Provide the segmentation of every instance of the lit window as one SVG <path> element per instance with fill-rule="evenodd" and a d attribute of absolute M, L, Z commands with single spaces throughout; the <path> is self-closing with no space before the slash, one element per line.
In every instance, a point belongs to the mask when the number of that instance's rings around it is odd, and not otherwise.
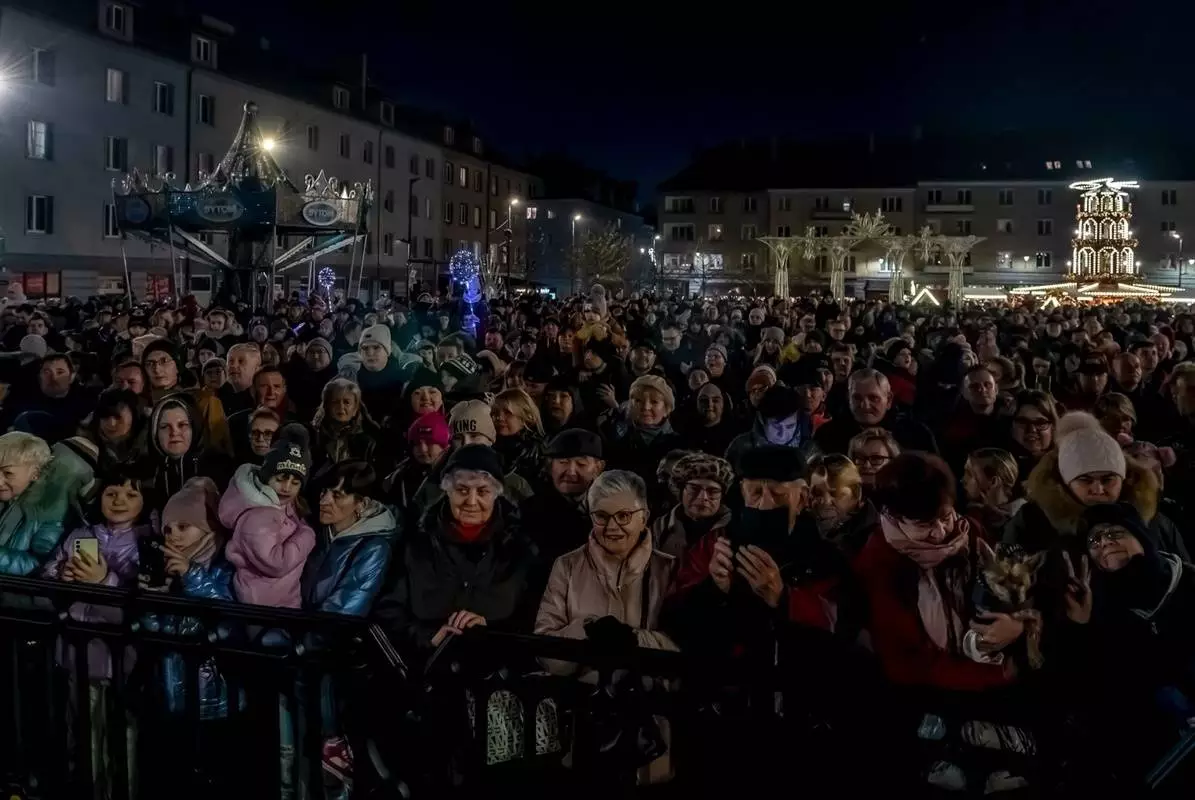
<path fill-rule="evenodd" d="M 469 169 L 465 166 L 460 166 L 458 174 L 458 184 L 460 188 L 468 188 L 469 180 Z"/>
<path fill-rule="evenodd" d="M 528 206 L 526 210 L 526 219 L 531 220 L 537 219 L 537 207 L 533 206 Z"/>

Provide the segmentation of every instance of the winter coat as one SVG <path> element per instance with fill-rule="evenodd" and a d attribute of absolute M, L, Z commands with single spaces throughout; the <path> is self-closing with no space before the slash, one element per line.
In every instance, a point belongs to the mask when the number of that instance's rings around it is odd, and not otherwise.
<path fill-rule="evenodd" d="M 420 520 L 426 511 L 438 503 L 445 496 L 441 486 L 442 472 L 454 448 L 450 448 L 442 453 L 439 459 L 432 465 L 414 497 L 410 510 L 416 520 Z M 503 477 L 504 495 L 512 503 L 518 506 L 534 495 L 534 488 L 525 478 L 515 472 L 509 472 Z"/>
<path fill-rule="evenodd" d="M 697 545 L 703 537 L 712 536 L 714 541 L 719 536 L 725 536 L 732 519 L 731 510 L 723 505 L 708 526 L 701 526 L 699 533 L 695 536 L 691 531 L 697 528 L 697 524 L 685 517 L 682 505 L 676 504 L 667 515 L 656 519 L 651 525 L 656 549 L 675 558 L 680 559 L 690 547 Z"/>
<path fill-rule="evenodd" d="M 25 576 L 32 574 L 51 553 L 62 537 L 86 480 L 90 480 L 92 476 L 82 468 L 82 460 L 70 457 L 73 451 L 64 450 L 64 443 L 59 443 L 52 452 L 60 453 L 43 470 L 40 476 L 21 495 L 6 503 L 0 503 L 0 575 Z"/>
<path fill-rule="evenodd" d="M 725 453 L 726 460 L 736 467 L 747 450 L 771 444 L 766 438 L 764 421 L 757 412 L 751 430 L 734 437 Z M 801 413 L 798 417 L 798 423 L 793 438 L 782 446 L 800 450 L 807 460 L 818 453 L 814 440 L 812 421 L 808 415 Z"/>
<path fill-rule="evenodd" d="M 141 538 L 153 534 L 152 525 L 141 525 L 118 531 L 114 531 L 104 524 L 77 528 L 62 540 L 51 559 L 42 569 L 42 577 L 60 581 L 66 565 L 73 555 L 76 540 L 94 538 L 98 541 L 98 552 L 108 565 L 108 573 L 101 585 L 112 587 L 128 587 L 136 583 L 139 562 L 138 543 Z M 72 619 L 85 622 L 119 623 L 123 614 L 117 607 L 78 602 L 71 605 L 69 613 Z M 94 638 L 88 642 L 88 676 L 95 680 L 112 678 L 112 666 L 107 643 Z M 59 664 L 71 669 L 74 665 L 74 645 L 64 642 L 59 651 Z"/>
<path fill-rule="evenodd" d="M 378 454 L 377 447 L 382 438 L 382 428 L 371 419 L 363 407 L 350 422 L 344 425 L 339 425 L 324 415 L 321 407 L 313 419 L 314 434 L 312 448 L 313 471 L 323 464 L 338 463 L 348 460 L 362 460 L 373 464 L 376 474 L 385 474 L 389 471 L 386 465 L 393 465 L 394 461 L 389 457 Z"/>
<path fill-rule="evenodd" d="M 1030 474 L 1026 487 L 1027 503 L 1012 517 L 1004 528 L 1003 541 L 1020 545 L 1030 552 L 1059 547 L 1071 552 L 1072 558 L 1086 554 L 1086 543 L 1079 540 L 1077 533 L 1085 506 L 1074 497 L 1059 475 L 1057 450 L 1044 455 Z M 1159 489 L 1156 474 L 1131 458 L 1126 458 L 1126 473 L 1120 499 L 1131 504 L 1146 523 L 1155 545 L 1160 551 L 1173 553 L 1185 561 L 1190 559 L 1181 535 L 1170 520 L 1158 513 Z"/>
<path fill-rule="evenodd" d="M 603 415 L 599 430 L 605 443 L 604 452 L 607 469 L 620 469 L 632 471 L 641 475 L 654 476 L 659 463 L 669 451 L 684 447 L 683 438 L 673 430 L 670 422 L 666 419 L 663 425 L 653 430 L 641 429 L 630 421 L 629 408 L 622 406 Z M 648 480 L 649 488 L 655 481 Z"/>
<path fill-rule="evenodd" d="M 335 536 L 327 526 L 320 531 L 316 548 L 307 560 L 302 577 L 303 607 L 308 610 L 359 616 L 367 615 L 386 575 L 394 539 L 397 535 L 397 524 L 394 514 L 380 503 L 341 534 Z"/>
<path fill-rule="evenodd" d="M 610 616 L 633 628 L 639 647 L 676 651 L 676 646 L 668 636 L 657 629 L 660 612 L 677 563 L 673 557 L 654 549 L 651 534 L 644 530 L 644 535 L 623 561 L 619 561 L 604 551 L 591 537 L 585 545 L 556 560 L 538 610 L 534 630 L 536 634 L 575 639 L 586 639 L 584 625 L 601 617 Z M 578 665 L 571 662 L 547 661 L 544 665 L 555 674 L 575 674 Z M 643 581 L 646 572 L 649 583 L 645 588 Z"/>
<path fill-rule="evenodd" d="M 193 563 L 189 570 L 176 581 L 172 592 L 191 598 L 227 601 L 235 601 L 232 589 L 233 567 L 221 556 L 216 556 L 208 564 Z M 228 716 L 228 693 L 227 686 L 213 659 L 207 659 L 198 666 L 199 718 L 203 720 L 223 719 Z M 185 658 L 179 653 L 171 652 L 163 657 L 161 686 L 165 708 L 170 714 L 179 715 L 187 713 L 186 690 L 187 683 Z M 204 627 L 198 617 L 171 615 L 147 614 L 142 617 L 142 628 L 149 633 L 160 633 L 187 638 L 199 637 L 205 633 Z M 218 629 L 215 634 L 221 637 L 227 632 Z"/>
<path fill-rule="evenodd" d="M 300 518 L 293 503 L 281 506 L 273 489 L 258 480 L 255 466 L 247 464 L 239 467 L 218 505 L 221 524 L 234 532 L 225 549 L 226 558 L 237 569 L 232 583 L 239 602 L 298 609 L 301 605 L 300 583 L 305 561 L 315 545 L 315 532 Z"/>
<path fill-rule="evenodd" d="M 400 409 L 403 390 L 402 365 L 393 355 L 382 370 L 370 371 L 362 366 L 357 370 L 355 379 L 361 389 L 363 404 L 373 419 L 385 424 L 386 419 Z"/>
<path fill-rule="evenodd" d="M 538 598 L 527 592 L 528 578 L 537 558 L 535 547 L 522 531 L 516 507 L 500 497 L 486 531 L 476 541 L 466 542 L 457 537 L 446 499 L 439 500 L 421 519 L 419 525 L 403 539 L 393 559 L 373 614 L 398 648 L 413 657 L 425 658 L 430 654 L 431 640 L 453 612 L 464 609 L 485 617 L 489 627 L 527 633 L 531 630 Z"/>
<path fill-rule="evenodd" d="M 888 543 L 878 523 L 853 565 L 866 595 L 870 611 L 870 631 L 875 652 L 888 679 L 896 684 L 928 687 L 956 691 L 973 691 L 1005 686 L 1010 680 L 1002 664 L 977 663 L 961 652 L 951 652 L 938 646 L 924 628 L 918 606 L 918 583 L 921 569 L 910 558 L 897 551 Z M 969 587 L 976 576 L 976 547 L 973 540 L 968 550 L 955 559 L 965 559 L 968 566 L 963 585 Z M 972 538 L 982 535 L 977 522 L 971 522 Z"/>
<path fill-rule="evenodd" d="M 502 458 L 506 471 L 516 473 L 530 482 L 538 479 L 544 469 L 545 461 L 544 450 L 545 446 L 543 437 L 530 428 L 524 428 L 517 435 L 506 437 L 499 436 L 493 446 Z"/>
<path fill-rule="evenodd" d="M 221 490 L 227 485 L 231 471 L 231 461 L 226 455 L 214 449 L 208 448 L 205 431 L 192 400 L 185 393 L 180 395 L 168 395 L 155 404 L 150 414 L 148 429 L 150 447 L 141 465 L 143 471 L 147 476 L 147 482 L 157 493 L 158 502 L 163 504 L 190 478 L 199 476 L 211 478 Z M 180 457 L 171 456 L 162 450 L 156 434 L 165 400 L 180 400 L 190 417 L 192 426 L 192 443 L 190 449 Z"/>
<path fill-rule="evenodd" d="M 935 454 L 939 453 L 937 442 L 928 427 L 905 415 L 890 412 L 878 426 L 888 431 L 903 450 L 915 450 Z M 850 440 L 864 428 L 849 414 L 834 417 L 819 427 L 814 438 L 821 452 L 844 454 L 848 453 Z"/>
<path fill-rule="evenodd" d="M 194 405 L 195 417 L 202 428 L 204 440 L 207 448 L 226 456 L 231 456 L 235 452 L 228 424 L 226 411 L 217 392 L 203 387 L 183 386 L 182 378 L 187 377 L 192 383 L 195 379 L 188 374 L 184 375 L 180 374 L 180 383 L 170 390 L 155 390 L 150 394 L 155 406 L 163 399 L 179 393 L 189 395 Z M 156 432 L 156 426 L 152 426 L 149 431 Z"/>

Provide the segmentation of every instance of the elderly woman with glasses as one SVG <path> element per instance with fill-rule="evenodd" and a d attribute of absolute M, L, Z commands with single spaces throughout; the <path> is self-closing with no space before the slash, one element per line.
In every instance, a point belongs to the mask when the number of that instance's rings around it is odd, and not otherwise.
<path fill-rule="evenodd" d="M 890 433 L 882 428 L 866 428 L 851 439 L 848 449 L 848 456 L 857 467 L 865 493 L 874 490 L 876 476 L 882 468 L 900 453 L 900 448 Z"/>
<path fill-rule="evenodd" d="M 673 557 L 655 549 L 649 526 L 649 510 L 646 485 L 641 477 L 628 471 L 614 470 L 601 473 L 589 488 L 587 498 L 592 529 L 585 545 L 557 559 L 540 605 L 535 627 L 535 633 L 577 639 L 585 638 L 609 647 L 676 649 L 669 637 L 656 629 L 660 613 L 676 565 Z M 553 671 L 567 673 L 575 670 L 576 664 L 548 664 Z"/>
<path fill-rule="evenodd" d="M 735 480 L 731 464 L 724 459 L 701 452 L 685 454 L 671 468 L 669 476 L 673 493 L 679 498 L 679 502 L 664 516 L 658 518 L 652 526 L 657 548 L 677 558 L 712 532 L 724 536 L 732 515 L 724 500 L 726 493 Z"/>

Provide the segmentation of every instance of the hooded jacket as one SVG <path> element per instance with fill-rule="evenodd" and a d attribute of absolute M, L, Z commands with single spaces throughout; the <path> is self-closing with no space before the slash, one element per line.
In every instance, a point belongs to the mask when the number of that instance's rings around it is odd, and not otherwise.
<path fill-rule="evenodd" d="M 159 502 L 164 503 L 165 499 L 177 492 L 188 479 L 199 476 L 211 478 L 221 490 L 228 483 L 229 459 L 222 453 L 207 447 L 206 430 L 199 418 L 192 398 L 185 393 L 174 393 L 164 397 L 155 404 L 150 415 L 148 431 L 150 446 L 145 459 L 145 471 L 148 475 L 148 481 L 158 493 Z M 162 415 L 168 406 L 181 406 L 188 415 L 192 429 L 192 442 L 187 452 L 180 457 L 171 456 L 162 450 L 157 433 Z"/>
<path fill-rule="evenodd" d="M 90 462 L 79 453 L 95 451 L 71 446 L 68 441 L 56 444 L 52 449 L 53 460 L 43 468 L 39 477 L 20 495 L 7 503 L 0 503 L 0 575 L 25 576 L 32 574 L 51 553 L 62 537 L 66 526 L 82 520 L 81 508 L 84 497 L 94 478 L 94 461 Z"/>
<path fill-rule="evenodd" d="M 301 606 L 300 584 L 305 561 L 315 545 L 315 532 L 300 518 L 292 502 L 282 507 L 274 490 L 257 479 L 257 466 L 245 464 L 238 469 L 220 501 L 219 516 L 222 524 L 234 532 L 226 548 L 226 558 L 236 569 L 233 585 L 237 599 L 242 602 L 275 607 L 297 608 Z"/>
<path fill-rule="evenodd" d="M 743 454 L 749 449 L 774 444 L 768 441 L 765 431 L 765 421 L 757 411 L 751 430 L 734 437 L 726 451 L 725 458 L 733 465 L 737 465 Z M 783 446 L 800 450 L 807 461 L 819 452 L 814 444 L 812 420 L 809 415 L 802 412 L 797 416 L 798 422 L 794 435 L 788 442 L 779 443 Z"/>
<path fill-rule="evenodd" d="M 394 514 L 384 506 L 376 504 L 373 509 L 341 534 L 335 536 L 327 526 L 320 531 L 316 547 L 307 560 L 302 577 L 303 608 L 310 610 L 357 616 L 367 615 L 382 584 L 390 561 L 392 544 L 397 534 L 397 524 Z"/>

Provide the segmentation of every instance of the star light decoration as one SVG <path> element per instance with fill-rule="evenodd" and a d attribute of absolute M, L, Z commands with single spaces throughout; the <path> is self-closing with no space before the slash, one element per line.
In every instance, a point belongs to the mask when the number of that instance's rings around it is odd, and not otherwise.
<path fill-rule="evenodd" d="M 335 271 L 330 267 L 326 266 L 319 269 L 317 280 L 324 294 L 330 296 L 332 288 L 335 283 Z"/>

